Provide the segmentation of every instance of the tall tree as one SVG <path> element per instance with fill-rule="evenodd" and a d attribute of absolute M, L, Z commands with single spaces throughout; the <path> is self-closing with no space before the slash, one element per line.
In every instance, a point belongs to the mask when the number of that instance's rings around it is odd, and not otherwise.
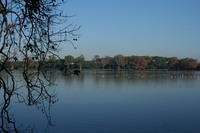
<path fill-rule="evenodd" d="M 82 70 L 82 66 L 84 62 L 85 59 L 83 55 L 81 55 L 75 59 L 75 62 L 79 65 L 79 69 Z"/>
<path fill-rule="evenodd" d="M 64 58 L 64 64 L 66 68 L 65 69 L 69 70 L 71 65 L 74 63 L 74 57 L 70 55 L 66 56 Z"/>
<path fill-rule="evenodd" d="M 100 56 L 99 55 L 95 55 L 93 59 L 95 63 L 95 64 L 96 69 L 99 65 L 100 67 L 101 61 Z"/>
<path fill-rule="evenodd" d="M 74 61 L 74 57 L 71 55 L 67 55 L 69 56 L 65 56 L 64 59 L 66 65 L 69 65 L 73 63 Z"/>
<path fill-rule="evenodd" d="M 116 65 L 118 70 L 126 65 L 128 62 L 127 58 L 126 58 L 122 55 L 118 55 L 114 56 L 114 61 Z"/>

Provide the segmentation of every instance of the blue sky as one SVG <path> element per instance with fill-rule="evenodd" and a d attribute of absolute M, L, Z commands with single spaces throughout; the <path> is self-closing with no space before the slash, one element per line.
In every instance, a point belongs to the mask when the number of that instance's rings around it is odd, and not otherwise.
<path fill-rule="evenodd" d="M 117 54 L 130 55 L 168 56 L 166 57 L 176 56 L 181 58 L 186 57 L 191 57 L 200 59 L 200 54 L 199 50 L 200 46 L 200 0 L 68 0 L 64 7 L 64 12 L 70 15 L 76 15 L 69 21 L 75 24 L 82 26 L 79 32 L 81 36 L 80 40 L 76 44 L 78 48 L 76 50 L 69 44 L 65 44 L 62 48 L 61 55 L 70 55 L 77 56 L 81 54 L 84 54 L 86 58 L 91 59 L 94 55 L 107 56 L 113 56 Z"/>

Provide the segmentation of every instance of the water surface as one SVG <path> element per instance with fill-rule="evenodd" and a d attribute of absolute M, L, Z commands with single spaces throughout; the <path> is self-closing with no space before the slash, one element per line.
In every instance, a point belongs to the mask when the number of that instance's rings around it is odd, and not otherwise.
<path fill-rule="evenodd" d="M 51 76 L 55 84 L 53 87 L 57 98 L 56 102 L 49 107 L 47 103 L 43 105 L 48 111 L 45 112 L 40 106 L 28 106 L 18 103 L 12 104 L 11 108 L 18 127 L 31 127 L 33 132 L 44 133 L 42 132 L 53 133 L 57 132 L 62 133 L 200 133 L 200 127 L 199 125 L 200 121 L 200 72 L 169 72 L 165 71 L 155 72 L 151 71 L 141 72 L 125 72 L 103 71 L 85 71 L 79 76 L 65 76 L 59 72 L 53 72 Z"/>

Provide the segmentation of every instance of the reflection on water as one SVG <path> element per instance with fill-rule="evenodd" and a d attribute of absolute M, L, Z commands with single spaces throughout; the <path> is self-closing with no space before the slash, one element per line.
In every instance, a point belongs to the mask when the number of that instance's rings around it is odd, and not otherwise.
<path fill-rule="evenodd" d="M 67 132 L 72 133 L 123 133 L 134 133 L 132 132 L 143 133 L 193 133 L 200 132 L 200 128 L 197 123 L 200 123 L 200 117 L 199 113 L 200 109 L 199 103 L 200 97 L 200 72 L 150 71 L 137 71 L 133 72 L 123 71 L 85 71 L 79 76 L 71 75 L 65 76 L 62 72 L 56 71 L 49 72 L 49 77 L 53 82 L 49 88 L 39 92 L 36 90 L 28 90 L 23 87 L 19 76 L 18 86 L 19 86 L 11 96 L 7 95 L 5 98 L 2 88 L 0 91 L 1 109 L 0 132 L 26 133 L 37 132 L 56 133 L 54 132 L 65 133 Z"/>
<path fill-rule="evenodd" d="M 198 80 L 200 76 L 200 74 L 197 72 L 193 72 L 195 71 L 188 72 L 164 71 L 137 71 L 133 72 L 123 71 L 86 71 L 79 76 L 80 77 L 69 76 L 65 76 L 64 78 L 66 83 L 69 84 L 69 85 L 74 83 L 75 82 L 79 82 L 77 83 L 82 84 L 84 83 L 84 79 L 86 80 L 90 79 L 91 80 L 96 84 L 100 84 L 103 82 L 109 84 L 109 83 L 122 84 L 129 82 L 131 83 L 138 82 L 153 82 L 157 81 L 160 82 L 165 81 L 163 82 L 170 81 L 168 82 L 182 81 L 187 80 L 185 81 L 193 80 L 191 81 Z"/>
<path fill-rule="evenodd" d="M 39 78 L 32 78 L 33 82 L 32 81 L 29 85 L 31 86 L 27 86 L 20 73 L 18 71 L 14 73 L 14 77 L 8 73 L 2 74 L 1 77 L 1 85 L 2 85 L 0 89 L 1 94 L 0 97 L 1 102 L 0 107 L 1 111 L 0 118 L 0 132 L 7 133 L 12 133 L 10 132 L 17 133 L 31 133 L 36 132 L 34 127 L 30 124 L 22 126 L 21 124 L 20 127 L 17 123 L 16 117 L 14 112 L 17 111 L 23 111 L 17 109 L 17 106 L 22 106 L 28 108 L 37 108 L 44 116 L 47 122 L 47 126 L 43 132 L 48 132 L 48 126 L 52 126 L 51 115 L 51 107 L 57 100 L 56 96 L 53 92 L 52 89 L 54 88 L 49 88 L 49 85 L 44 82 L 47 80 L 41 80 L 42 76 Z M 49 75 L 51 78 L 51 72 Z M 28 115 L 32 116 L 32 113 Z M 24 121 L 26 120 L 22 119 L 20 120 Z"/>

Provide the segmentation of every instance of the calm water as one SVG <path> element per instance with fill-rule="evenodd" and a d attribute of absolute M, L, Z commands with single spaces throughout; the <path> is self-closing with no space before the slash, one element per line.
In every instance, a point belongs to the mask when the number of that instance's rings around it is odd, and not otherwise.
<path fill-rule="evenodd" d="M 51 76 L 56 85 L 52 86 L 52 87 L 57 99 L 55 103 L 49 106 L 45 102 L 32 106 L 26 106 L 17 102 L 13 102 L 10 109 L 16 122 L 16 124 L 19 129 L 30 128 L 34 132 L 41 133 L 45 132 L 50 133 L 200 133 L 200 72 L 118 72 L 92 71 L 85 71 L 79 76 L 65 76 L 58 72 L 53 72 Z"/>

